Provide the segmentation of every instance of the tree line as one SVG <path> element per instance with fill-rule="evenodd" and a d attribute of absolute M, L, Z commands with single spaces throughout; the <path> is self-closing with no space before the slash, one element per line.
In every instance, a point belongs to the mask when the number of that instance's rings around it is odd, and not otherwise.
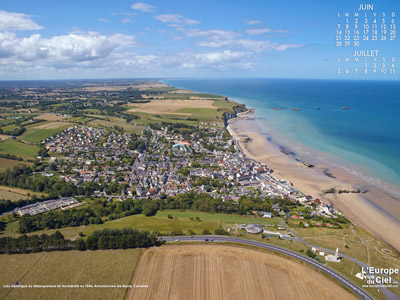
<path fill-rule="evenodd" d="M 70 250 L 74 249 L 74 243 L 69 240 L 65 240 L 63 235 L 58 231 L 51 235 L 41 234 L 43 235 L 33 235 L 31 236 L 23 235 L 17 238 L 10 237 L 6 237 L 0 238 L 0 254 L 15 254 L 32 253 L 46 251 L 61 251 Z"/>
<path fill-rule="evenodd" d="M 157 246 L 161 245 L 161 242 L 157 240 L 157 236 L 146 231 L 139 231 L 135 229 L 128 228 L 120 229 L 109 229 L 105 229 L 96 231 L 91 235 L 84 241 L 82 239 L 78 242 L 79 246 L 78 250 L 82 250 L 115 249 L 141 248 L 145 248 L 153 246 Z"/>
<path fill-rule="evenodd" d="M 100 231 L 96 231 L 87 237 L 86 240 L 80 238 L 74 241 L 68 240 L 57 230 L 54 234 L 48 235 L 44 234 L 40 235 L 33 235 L 29 236 L 25 235 L 16 238 L 10 237 L 6 237 L 0 238 L 0 254 L 16 254 L 57 251 L 79 250 L 82 251 L 87 250 L 110 249 L 144 248 L 154 246 L 159 246 L 163 243 L 158 240 L 155 234 L 151 234 L 147 231 L 139 231 L 135 229 L 127 228 L 122 229 L 104 229 Z"/>

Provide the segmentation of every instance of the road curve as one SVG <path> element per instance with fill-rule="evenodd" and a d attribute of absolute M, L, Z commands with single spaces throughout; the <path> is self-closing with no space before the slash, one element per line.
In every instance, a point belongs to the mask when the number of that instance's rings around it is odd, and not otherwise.
<path fill-rule="evenodd" d="M 300 260 L 316 268 L 337 280 L 350 289 L 362 299 L 369 300 L 375 300 L 375 298 L 370 295 L 355 284 L 351 281 L 335 271 L 312 259 L 304 256 L 292 251 L 276 246 L 268 244 L 255 241 L 225 236 L 192 236 L 194 237 L 186 236 L 173 237 L 160 237 L 160 239 L 168 242 L 172 242 L 176 240 L 183 241 L 205 241 L 205 239 L 213 239 L 214 242 L 228 242 L 239 243 L 259 247 L 281 253 Z"/>

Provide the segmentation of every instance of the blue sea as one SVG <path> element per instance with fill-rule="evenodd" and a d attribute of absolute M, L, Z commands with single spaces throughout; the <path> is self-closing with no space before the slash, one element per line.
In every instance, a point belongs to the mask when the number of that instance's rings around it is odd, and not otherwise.
<path fill-rule="evenodd" d="M 342 167 L 355 170 L 358 174 L 378 183 L 388 183 L 400 188 L 400 82 L 392 81 L 357 81 L 273 79 L 183 79 L 181 80 L 163 80 L 168 84 L 193 91 L 226 95 L 231 100 L 245 104 L 249 108 L 255 109 L 256 121 L 262 129 L 274 142 L 292 152 L 299 158 L 317 156 L 322 160 L 327 159 Z M 283 108 L 276 111 L 272 108 Z M 351 109 L 342 109 L 347 106 Z M 295 110 L 291 108 L 297 108 L 302 110 Z"/>

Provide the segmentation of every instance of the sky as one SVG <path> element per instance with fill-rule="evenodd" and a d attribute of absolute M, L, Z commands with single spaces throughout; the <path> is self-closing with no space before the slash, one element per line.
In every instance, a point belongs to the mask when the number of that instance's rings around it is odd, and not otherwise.
<path fill-rule="evenodd" d="M 223 78 L 235 77 L 350 79 L 374 79 L 400 80 L 400 54 L 395 65 L 397 74 L 337 74 L 337 68 L 345 69 L 344 63 L 338 63 L 337 58 L 352 57 L 354 50 L 379 49 L 380 56 L 388 59 L 400 52 L 399 38 L 392 41 L 360 42 L 361 47 L 336 47 L 336 25 L 344 20 L 337 17 L 338 12 L 356 12 L 362 2 L 353 0 L 320 1 L 299 0 L 229 0 L 165 0 L 140 2 L 120 0 L 107 1 L 103 0 L 21 0 L 15 1 L 3 0 L 0 4 L 0 80 L 95 78 Z M 396 0 L 368 1 L 374 5 L 374 12 L 397 13 L 394 19 L 400 27 L 400 1 Z M 351 65 L 350 71 L 358 67 Z"/>

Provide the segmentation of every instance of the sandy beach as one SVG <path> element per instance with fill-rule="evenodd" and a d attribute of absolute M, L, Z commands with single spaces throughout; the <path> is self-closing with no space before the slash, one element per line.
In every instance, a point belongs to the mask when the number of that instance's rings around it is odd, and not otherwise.
<path fill-rule="evenodd" d="M 400 201 L 379 188 L 362 180 L 358 177 L 348 172 L 330 165 L 320 164 L 310 168 L 297 160 L 294 156 L 285 154 L 281 151 L 280 147 L 269 140 L 267 135 L 263 134 L 252 119 L 250 114 L 242 114 L 237 118 L 229 121 L 228 129 L 233 137 L 237 139 L 244 153 L 250 157 L 266 164 L 274 170 L 274 174 L 277 178 L 289 180 L 298 189 L 309 195 L 331 203 L 355 224 L 363 228 L 400 251 Z M 333 188 L 337 190 L 354 190 L 361 186 L 364 193 L 324 194 L 323 191 Z M 330 177 L 323 173 L 328 169 L 335 178 Z M 243 137 L 249 137 L 249 142 L 243 142 Z"/>

